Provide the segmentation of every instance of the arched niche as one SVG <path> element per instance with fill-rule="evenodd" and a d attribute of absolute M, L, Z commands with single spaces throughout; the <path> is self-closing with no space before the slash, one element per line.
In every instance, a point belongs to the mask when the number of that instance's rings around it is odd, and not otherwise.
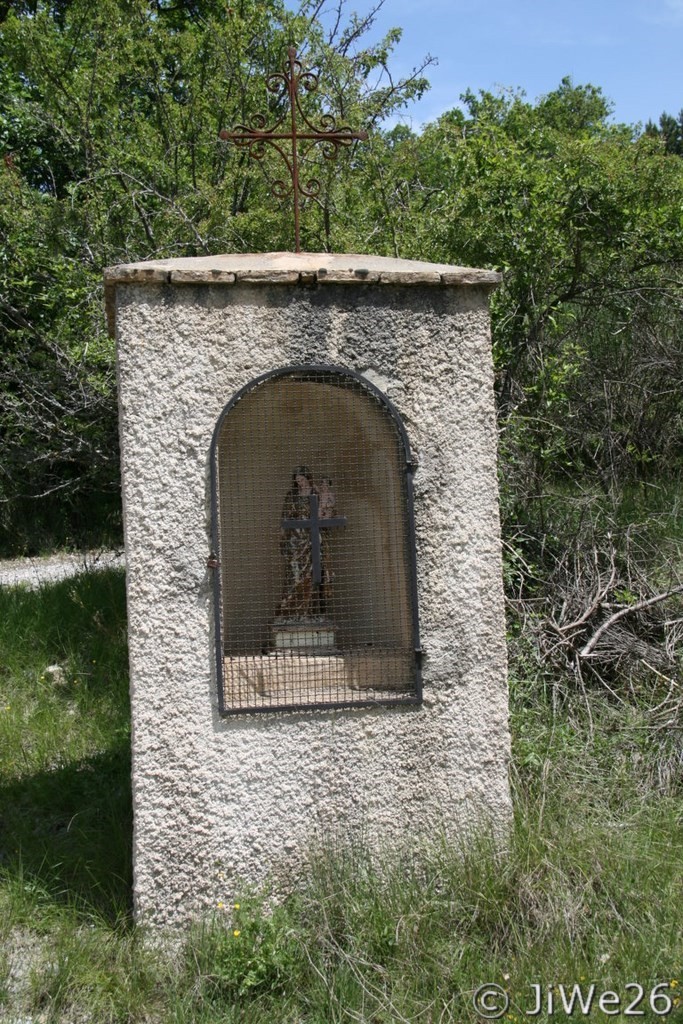
<path fill-rule="evenodd" d="M 281 368 L 254 379 L 229 400 L 217 422 L 211 448 L 212 514 L 217 673 L 220 713 L 293 708 L 405 702 L 414 703 L 421 699 L 412 485 L 412 463 L 407 435 L 398 413 L 383 393 L 359 374 L 337 366 L 301 365 Z"/>

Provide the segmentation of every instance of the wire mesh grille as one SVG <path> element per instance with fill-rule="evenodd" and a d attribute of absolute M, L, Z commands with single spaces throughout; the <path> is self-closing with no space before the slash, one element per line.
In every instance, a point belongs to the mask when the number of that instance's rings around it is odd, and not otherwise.
<path fill-rule="evenodd" d="M 217 429 L 214 452 L 214 510 L 219 573 L 219 674 L 225 711 L 412 701 L 417 700 L 416 649 L 417 623 L 414 590 L 411 495 L 407 481 L 408 452 L 394 410 L 378 391 L 358 376 L 337 370 L 304 368 L 269 376 L 246 389 L 229 404 Z"/>

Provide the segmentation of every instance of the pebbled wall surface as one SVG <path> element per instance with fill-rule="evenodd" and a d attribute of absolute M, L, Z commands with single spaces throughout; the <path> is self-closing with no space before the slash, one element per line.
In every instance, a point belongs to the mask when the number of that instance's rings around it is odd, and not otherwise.
<path fill-rule="evenodd" d="M 507 773 L 509 742 L 494 413 L 487 288 L 353 283 L 313 286 L 239 282 L 231 284 L 120 283 L 115 287 L 133 731 L 134 877 L 136 915 L 156 926 L 176 926 L 236 899 L 246 884 L 271 883 L 276 894 L 285 894 L 305 869 L 307 854 L 321 839 L 361 841 L 378 850 L 416 848 L 444 836 L 458 839 L 483 821 L 505 831 L 511 812 Z M 209 448 L 216 420 L 233 393 L 260 373 L 300 361 L 339 364 L 361 373 L 383 390 L 402 415 L 419 467 L 414 479 L 420 628 L 425 652 L 423 706 L 246 715 L 222 720 L 217 714 L 210 573 Z"/>

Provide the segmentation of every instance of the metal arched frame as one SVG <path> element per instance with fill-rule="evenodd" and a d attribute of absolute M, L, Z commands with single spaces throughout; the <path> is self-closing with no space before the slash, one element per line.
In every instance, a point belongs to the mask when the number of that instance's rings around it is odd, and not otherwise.
<path fill-rule="evenodd" d="M 422 704 L 421 664 L 423 653 L 420 643 L 418 603 L 413 474 L 417 467 L 411 453 L 409 438 L 399 412 L 386 395 L 363 375 L 346 367 L 329 364 L 291 364 L 262 374 L 250 381 L 236 392 L 224 407 L 216 423 L 210 447 L 211 517 L 212 552 L 208 564 L 213 570 L 214 621 L 216 656 L 216 680 L 218 691 L 218 711 L 221 716 L 304 710 L 331 710 L 339 708 Z M 415 692 L 409 696 L 354 701 L 276 705 L 234 709 L 225 706 L 223 632 L 221 614 L 222 606 L 218 496 L 217 451 L 223 424 L 227 416 L 244 397 L 268 382 L 287 377 L 296 377 L 303 374 L 310 380 L 319 377 L 321 384 L 341 378 L 354 382 L 364 389 L 382 405 L 391 418 L 400 440 L 404 459 L 407 537 L 409 552 L 408 564 L 415 679 Z"/>

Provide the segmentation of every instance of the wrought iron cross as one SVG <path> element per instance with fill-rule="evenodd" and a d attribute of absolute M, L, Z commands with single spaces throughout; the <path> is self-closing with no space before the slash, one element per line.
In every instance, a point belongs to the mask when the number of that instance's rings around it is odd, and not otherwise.
<path fill-rule="evenodd" d="M 312 93 L 318 88 L 318 77 L 311 72 L 303 70 L 303 66 L 297 58 L 296 46 L 288 48 L 288 61 L 283 72 L 270 75 L 266 80 L 266 89 L 272 93 L 288 94 L 290 111 L 291 131 L 280 131 L 286 119 L 286 113 L 271 127 L 267 129 L 267 118 L 261 113 L 251 117 L 251 127 L 239 124 L 230 132 L 224 129 L 219 132 L 220 139 L 235 142 L 237 146 L 249 149 L 249 155 L 259 160 L 265 158 L 265 144 L 272 145 L 284 160 L 291 175 L 291 186 L 283 179 L 277 179 L 270 189 L 278 199 L 293 195 L 295 230 L 295 252 L 300 253 L 300 197 L 315 198 L 320 192 L 321 182 L 313 177 L 303 184 L 299 177 L 299 141 L 312 143 L 302 155 L 303 158 L 316 143 L 323 142 L 323 157 L 334 161 L 341 146 L 350 146 L 353 140 L 367 141 L 367 131 L 354 132 L 348 127 L 338 127 L 334 115 L 323 114 L 319 128 L 309 121 L 300 105 L 299 88 Z M 291 141 L 291 155 L 280 143 Z M 303 131 L 298 128 L 297 117 L 303 122 Z"/>
<path fill-rule="evenodd" d="M 321 528 L 346 526 L 346 517 L 319 518 L 318 496 L 313 492 L 309 495 L 310 509 L 309 519 L 283 519 L 280 526 L 284 529 L 310 530 L 312 555 L 312 577 L 314 585 L 319 586 L 322 582 L 321 559 Z"/>

